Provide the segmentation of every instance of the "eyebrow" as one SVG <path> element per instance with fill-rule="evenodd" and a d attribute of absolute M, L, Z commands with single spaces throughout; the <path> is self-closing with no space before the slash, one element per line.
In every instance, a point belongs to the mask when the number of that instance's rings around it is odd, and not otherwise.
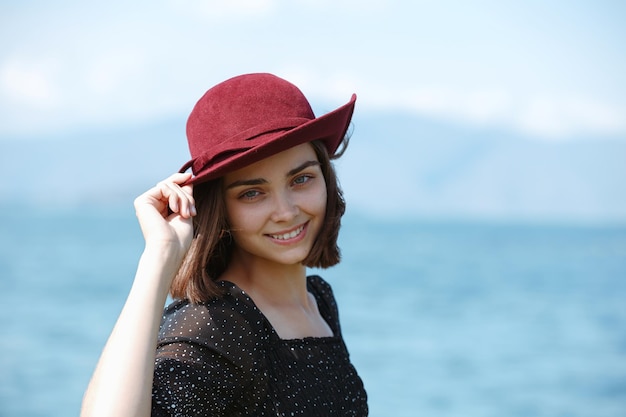
<path fill-rule="evenodd" d="M 320 164 L 319 162 L 315 160 L 310 160 L 312 161 L 307 161 L 295 168 L 291 170 L 287 173 L 286 177 L 292 176 L 305 169 L 311 166 L 319 166 Z"/>
<path fill-rule="evenodd" d="M 252 186 L 266 184 L 269 182 L 262 178 L 256 178 L 254 179 L 247 179 L 235 181 L 227 186 L 226 189 L 231 189 L 236 187 L 245 186 Z M 312 161 L 307 161 L 300 165 L 294 168 L 287 172 L 286 177 L 290 177 L 311 166 L 318 166 L 321 164 L 315 160 L 310 160 Z"/>

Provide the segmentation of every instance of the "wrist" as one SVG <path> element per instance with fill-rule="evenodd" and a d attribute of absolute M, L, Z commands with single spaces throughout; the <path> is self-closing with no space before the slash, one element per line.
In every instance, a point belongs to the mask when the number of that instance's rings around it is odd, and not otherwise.
<path fill-rule="evenodd" d="M 167 245 L 155 244 L 146 244 L 140 259 L 134 283 L 142 287 L 146 285 L 154 289 L 159 293 L 168 293 L 172 282 L 178 271 L 182 263 L 184 253 L 177 249 Z"/>
<path fill-rule="evenodd" d="M 149 258 L 156 262 L 160 262 L 168 265 L 175 264 L 179 266 L 186 253 L 186 249 L 182 248 L 177 244 L 173 242 L 163 241 L 146 241 L 142 255 L 142 257 Z"/>

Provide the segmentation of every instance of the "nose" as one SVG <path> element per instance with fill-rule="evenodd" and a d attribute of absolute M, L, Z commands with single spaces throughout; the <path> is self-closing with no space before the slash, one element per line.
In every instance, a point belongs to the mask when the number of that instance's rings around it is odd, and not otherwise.
<path fill-rule="evenodd" d="M 299 211 L 298 205 L 293 197 L 289 192 L 285 191 L 280 193 L 275 194 L 274 199 L 274 205 L 271 220 L 277 223 L 284 222 L 288 222 L 294 219 L 298 215 Z"/>

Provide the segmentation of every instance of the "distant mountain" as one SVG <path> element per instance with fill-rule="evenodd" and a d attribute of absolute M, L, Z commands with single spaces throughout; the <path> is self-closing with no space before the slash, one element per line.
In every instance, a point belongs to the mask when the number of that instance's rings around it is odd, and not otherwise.
<path fill-rule="evenodd" d="M 351 148 L 341 166 L 343 184 L 349 201 L 357 206 L 382 215 L 411 213 L 420 216 L 448 218 L 470 218 L 563 221 L 626 221 L 626 138 L 579 138 L 566 141 L 548 141 L 513 134 L 509 132 L 457 126 L 400 114 L 357 115 Z"/>
<path fill-rule="evenodd" d="M 359 113 L 355 116 L 353 134 L 349 149 L 341 160 L 336 162 L 350 210 L 376 216 L 410 216 L 436 218 L 473 218 L 507 220 L 574 221 L 626 221 L 626 138 L 582 138 L 566 141 L 545 141 L 504 132 L 448 124 L 405 114 Z M 0 138 L 0 204 L 42 204 L 56 206 L 92 204 L 107 205 L 132 204 L 133 197 L 180 167 L 188 158 L 183 119 L 174 119 L 153 124 L 45 137 L 17 138 Z"/>
<path fill-rule="evenodd" d="M 184 120 L 169 120 L 148 125 L 75 132 L 47 137 L 0 138 L 0 173 L 4 179 L 0 186 L 0 203 L 15 200 L 57 206 L 91 204 L 129 204 L 136 195 L 178 169 L 189 159 L 184 129 Z"/>

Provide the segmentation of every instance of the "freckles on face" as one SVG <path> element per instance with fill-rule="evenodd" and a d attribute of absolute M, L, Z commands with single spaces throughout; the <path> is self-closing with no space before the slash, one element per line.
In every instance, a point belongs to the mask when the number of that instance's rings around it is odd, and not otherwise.
<path fill-rule="evenodd" d="M 299 262 L 307 256 L 323 223 L 326 209 L 327 193 L 325 182 L 316 154 L 309 143 L 294 147 L 227 175 L 224 178 L 224 193 L 228 218 L 234 240 L 238 247 L 251 254 L 283 262 Z"/>

